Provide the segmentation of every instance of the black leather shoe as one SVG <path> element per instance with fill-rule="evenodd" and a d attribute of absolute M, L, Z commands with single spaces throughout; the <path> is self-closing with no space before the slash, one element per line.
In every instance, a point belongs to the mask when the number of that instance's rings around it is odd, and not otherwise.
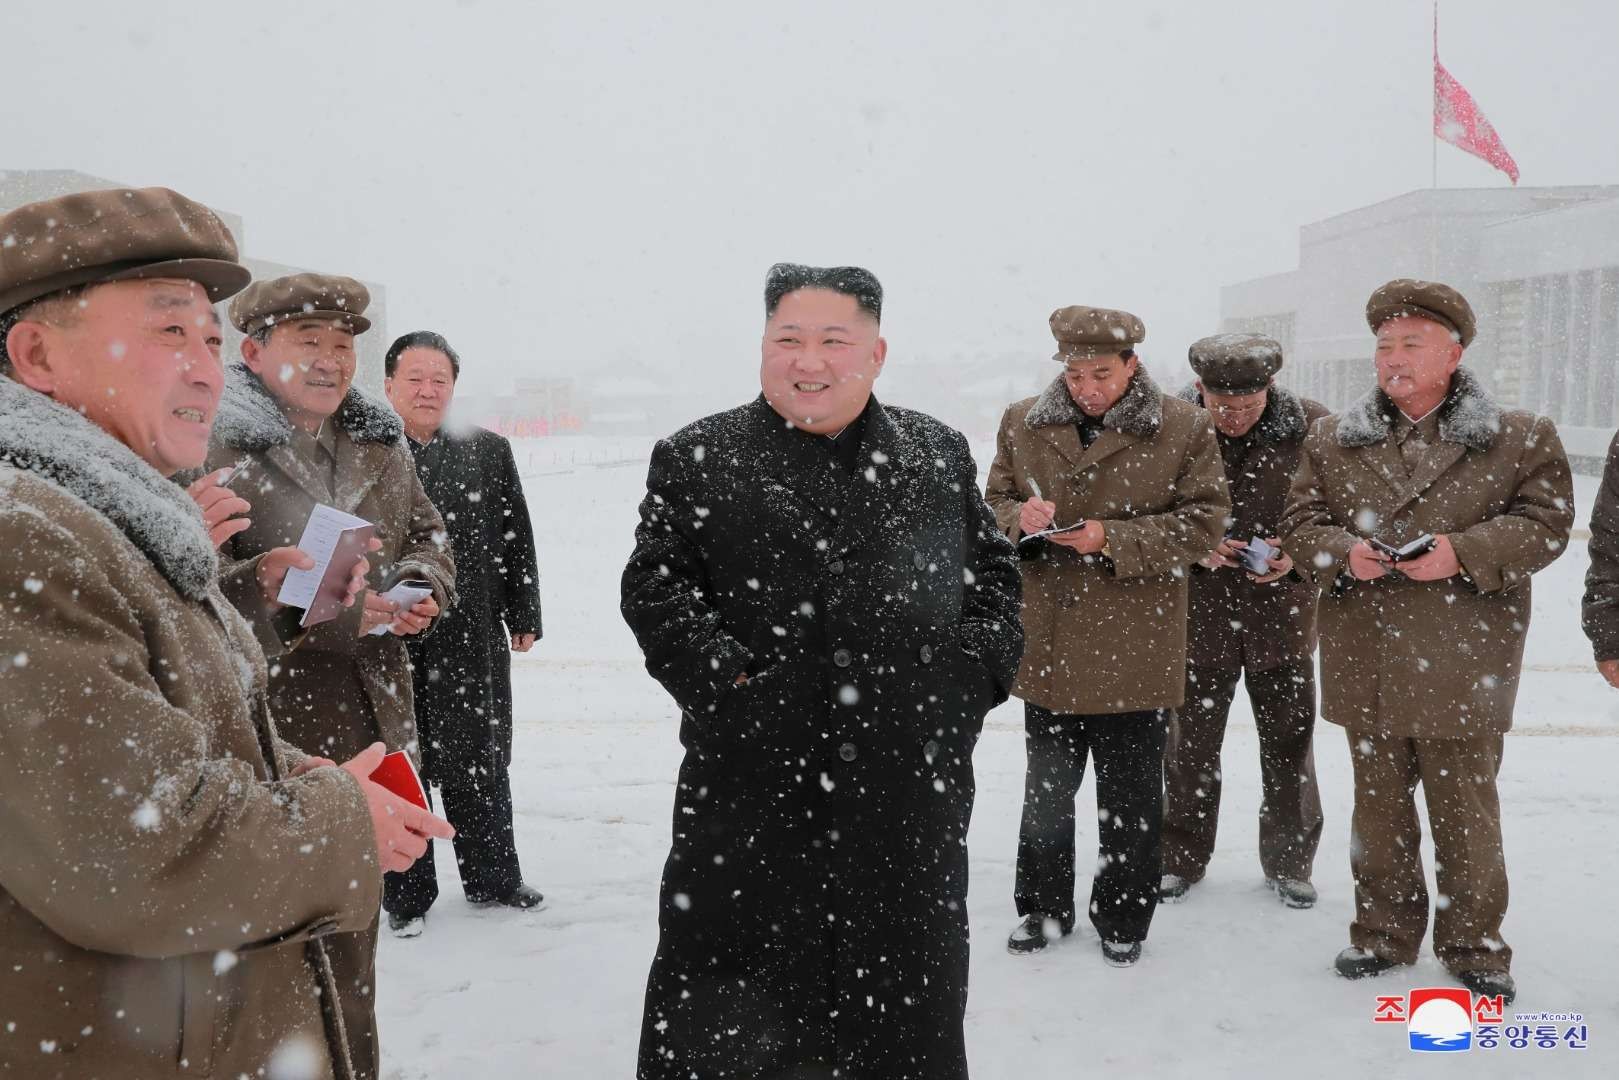
<path fill-rule="evenodd" d="M 1142 942 L 1117 942 L 1102 940 L 1101 947 L 1103 958 L 1109 965 L 1117 967 L 1130 967 L 1140 958 L 1142 951 Z"/>
<path fill-rule="evenodd" d="M 1267 880 L 1267 885 L 1274 891 L 1285 906 L 1296 909 L 1310 909 L 1316 904 L 1318 897 L 1315 887 L 1310 882 L 1294 879 L 1279 878 Z"/>
<path fill-rule="evenodd" d="M 1167 873 L 1162 875 L 1158 891 L 1159 901 L 1165 903 L 1177 903 L 1185 898 L 1193 883 L 1181 875 Z"/>
<path fill-rule="evenodd" d="M 477 891 L 465 898 L 473 904 L 499 905 L 499 907 L 514 907 L 527 912 L 547 902 L 544 894 L 533 886 L 519 886 L 503 895 L 487 895 Z"/>
<path fill-rule="evenodd" d="M 1494 970 L 1473 970 L 1457 973 L 1458 980 L 1474 995 L 1494 999 L 1498 994 L 1502 999 L 1504 1005 L 1511 1005 L 1515 999 L 1516 992 L 1515 981 L 1509 972 Z"/>
<path fill-rule="evenodd" d="M 473 904 L 505 906 L 523 910 L 529 910 L 541 907 L 545 898 L 539 891 L 526 884 L 519 884 L 515 889 L 508 893 L 500 896 L 477 894 L 467 897 Z"/>
<path fill-rule="evenodd" d="M 1032 913 L 1024 917 L 1011 933 L 1007 941 L 1007 949 L 1014 954 L 1028 954 L 1043 950 L 1047 945 L 1072 931 L 1072 924 L 1065 925 L 1059 920 L 1037 913 Z"/>
<path fill-rule="evenodd" d="M 393 936 L 399 938 L 412 938 L 421 936 L 425 928 L 425 915 L 412 915 L 398 914 L 389 912 L 387 918 L 388 929 Z"/>
<path fill-rule="evenodd" d="M 1378 975 L 1400 965 L 1389 959 L 1352 946 L 1341 951 L 1337 956 L 1334 964 L 1337 974 L 1347 979 L 1359 979 Z"/>

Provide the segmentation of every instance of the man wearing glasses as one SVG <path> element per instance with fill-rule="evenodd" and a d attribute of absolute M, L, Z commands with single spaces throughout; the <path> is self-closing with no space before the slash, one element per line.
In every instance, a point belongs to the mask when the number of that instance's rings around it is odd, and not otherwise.
<path fill-rule="evenodd" d="M 1262 335 L 1230 334 L 1199 339 L 1188 352 L 1197 379 L 1179 395 L 1208 409 L 1214 421 L 1232 502 L 1224 540 L 1191 572 L 1185 704 L 1171 725 L 1166 757 L 1166 804 L 1163 828 L 1161 900 L 1177 902 L 1203 877 L 1214 850 L 1221 789 L 1221 746 L 1237 682 L 1245 676 L 1258 730 L 1264 796 L 1259 815 L 1259 858 L 1266 881 L 1288 907 L 1309 908 L 1317 899 L 1310 872 L 1323 824 L 1314 772 L 1312 742 L 1315 708 L 1316 594 L 1286 554 L 1259 546 L 1277 547 L 1277 526 L 1309 426 L 1329 411 L 1317 402 L 1300 398 L 1272 381 L 1284 362 L 1281 344 Z"/>

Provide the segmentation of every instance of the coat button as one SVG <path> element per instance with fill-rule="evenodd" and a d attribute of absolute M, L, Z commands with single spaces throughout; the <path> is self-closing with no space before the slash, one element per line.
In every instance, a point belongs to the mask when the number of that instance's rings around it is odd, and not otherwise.
<path fill-rule="evenodd" d="M 832 658 L 835 665 L 841 668 L 846 668 L 850 666 L 852 662 L 852 655 L 849 650 L 842 648 L 838 648 L 834 653 Z"/>
<path fill-rule="evenodd" d="M 940 750 L 939 744 L 933 740 L 928 740 L 923 747 L 924 758 L 930 763 L 934 761 L 938 755 Z"/>
<path fill-rule="evenodd" d="M 923 644 L 919 650 L 919 658 L 923 664 L 930 664 L 933 657 L 933 651 L 930 644 Z"/>
<path fill-rule="evenodd" d="M 924 554 L 918 551 L 914 553 L 912 561 L 915 569 L 920 570 L 924 569 L 927 563 L 927 560 Z"/>
<path fill-rule="evenodd" d="M 843 559 L 834 559 L 828 565 L 828 571 L 834 575 L 839 575 L 843 574 L 845 567 Z"/>
<path fill-rule="evenodd" d="M 858 752 L 856 746 L 851 742 L 846 742 L 840 746 L 838 752 L 841 759 L 845 762 L 851 762 L 856 759 Z"/>

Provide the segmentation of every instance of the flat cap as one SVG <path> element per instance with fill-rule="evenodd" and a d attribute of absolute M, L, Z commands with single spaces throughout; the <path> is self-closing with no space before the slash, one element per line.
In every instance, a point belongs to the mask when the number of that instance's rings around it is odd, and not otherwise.
<path fill-rule="evenodd" d="M 362 315 L 370 300 L 369 291 L 363 283 L 350 277 L 309 272 L 253 283 L 231 302 L 229 313 L 232 324 L 244 334 L 251 334 L 266 327 L 298 318 L 326 319 L 341 322 L 358 335 L 370 327 L 370 321 Z"/>
<path fill-rule="evenodd" d="M 1127 312 L 1076 305 L 1062 308 L 1052 313 L 1049 320 L 1052 333 L 1058 344 L 1053 359 L 1062 362 L 1106 356 L 1117 356 L 1145 339 L 1145 326 L 1139 318 Z"/>
<path fill-rule="evenodd" d="M 1397 279 L 1380 286 L 1369 298 L 1366 308 L 1367 323 L 1375 333 L 1388 319 L 1404 316 L 1416 316 L 1437 322 L 1453 332 L 1464 348 L 1470 344 L 1476 333 L 1476 318 L 1468 302 L 1461 293 L 1445 284 L 1412 279 Z"/>
<path fill-rule="evenodd" d="M 1280 343 L 1264 334 L 1232 333 L 1202 338 L 1191 345 L 1188 353 L 1190 365 L 1205 389 L 1216 394 L 1240 395 L 1256 393 L 1266 388 L 1275 374 L 1284 365 L 1283 351 Z"/>
<path fill-rule="evenodd" d="M 241 290 L 252 276 L 239 262 L 236 243 L 228 228 L 212 210 L 167 188 L 101 190 L 74 194 L 27 204 L 0 216 L 0 312 L 6 312 L 61 290 L 85 284 L 132 279 L 176 278 L 197 281 L 215 303 Z"/>

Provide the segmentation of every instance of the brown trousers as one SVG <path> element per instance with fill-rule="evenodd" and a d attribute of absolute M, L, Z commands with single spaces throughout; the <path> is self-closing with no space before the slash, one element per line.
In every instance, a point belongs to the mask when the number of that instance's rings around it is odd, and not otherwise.
<path fill-rule="evenodd" d="M 375 960 L 379 926 L 378 917 L 374 917 L 369 927 L 360 932 L 331 934 L 323 939 L 336 981 L 346 1032 L 357 1080 L 378 1080 L 381 1074 L 376 1014 Z"/>
<path fill-rule="evenodd" d="M 1259 743 L 1263 799 L 1259 814 L 1259 858 L 1265 878 L 1308 881 L 1324 824 L 1313 764 L 1313 733 L 1316 700 L 1313 662 L 1303 662 L 1260 671 L 1227 670 L 1188 666 L 1185 703 L 1171 727 L 1165 762 L 1165 806 L 1162 846 L 1163 871 L 1196 882 L 1203 878 L 1215 847 L 1222 783 L 1221 750 L 1230 708 L 1239 678 L 1245 678 L 1254 710 Z"/>
<path fill-rule="evenodd" d="M 349 658 L 332 654 L 293 652 L 280 660 L 281 670 L 271 681 L 270 702 L 280 736 L 306 752 L 344 763 L 381 737 L 373 709 Z M 376 1016 L 375 958 L 381 909 L 367 930 L 333 935 L 324 939 L 335 978 L 357 1080 L 376 1080 L 381 1075 Z"/>
<path fill-rule="evenodd" d="M 1510 969 L 1511 951 L 1499 933 L 1509 900 L 1496 783 L 1505 743 L 1501 735 L 1448 739 L 1412 739 L 1347 732 L 1354 772 L 1354 807 L 1351 843 L 1351 865 L 1356 887 L 1356 917 L 1351 926 L 1351 945 L 1401 963 L 1415 962 L 1427 927 L 1429 899 L 1420 852 L 1422 834 L 1413 796 L 1418 782 L 1422 785 L 1434 839 L 1435 872 L 1438 891 L 1434 921 L 1434 953 L 1451 972 Z"/>

